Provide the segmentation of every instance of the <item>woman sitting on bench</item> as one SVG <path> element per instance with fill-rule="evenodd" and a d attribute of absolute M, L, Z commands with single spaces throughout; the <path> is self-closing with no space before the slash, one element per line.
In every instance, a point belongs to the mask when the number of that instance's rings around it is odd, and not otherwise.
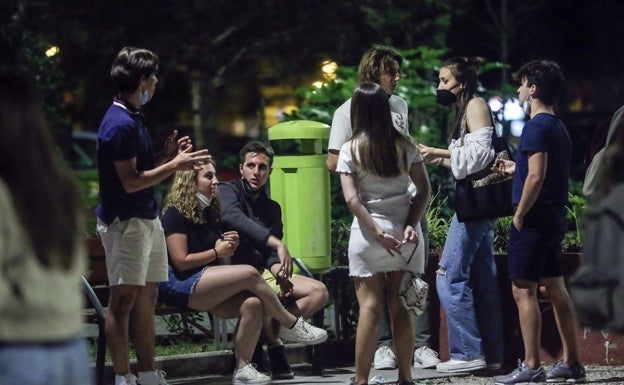
<path fill-rule="evenodd" d="M 160 284 L 159 291 L 160 300 L 172 305 L 186 307 L 200 311 L 206 311 L 223 318 L 239 318 L 235 334 L 236 367 L 232 384 L 271 384 L 271 378 L 259 372 L 249 363 L 261 331 L 263 316 L 268 315 L 278 320 L 281 324 L 279 335 L 281 339 L 311 345 L 323 342 L 327 337 L 326 331 L 308 324 L 302 318 L 298 319 L 284 308 L 275 293 L 252 265 L 229 265 L 229 259 L 239 245 L 239 237 L 236 231 L 221 232 L 219 203 L 216 194 L 218 183 L 214 162 L 211 158 L 191 171 L 178 171 L 164 204 L 162 222 L 165 233 L 169 259 L 169 280 Z"/>

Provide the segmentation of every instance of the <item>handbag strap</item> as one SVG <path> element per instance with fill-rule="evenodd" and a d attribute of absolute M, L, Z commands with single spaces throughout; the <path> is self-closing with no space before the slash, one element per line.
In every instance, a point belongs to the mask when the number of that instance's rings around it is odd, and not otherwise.
<path fill-rule="evenodd" d="M 509 155 L 509 149 L 503 137 L 498 135 L 496 122 L 495 122 L 493 114 L 489 105 L 486 103 L 490 117 L 492 128 L 492 133 L 491 140 L 492 146 L 497 154 L 498 153 L 506 150 Z M 460 138 L 462 147 L 464 144 L 464 138 L 467 131 L 467 114 L 465 110 L 462 117 L 461 126 L 461 131 Z"/>
<path fill-rule="evenodd" d="M 462 146 L 464 145 L 464 138 L 466 134 L 467 130 L 467 108 L 462 116 L 460 127 L 461 129 L 460 138 Z M 492 138 L 492 143 L 496 143 L 494 141 L 500 138 L 498 135 L 496 128 L 496 124 L 490 106 L 486 103 L 486 104 L 490 117 L 491 124 L 493 129 Z"/>

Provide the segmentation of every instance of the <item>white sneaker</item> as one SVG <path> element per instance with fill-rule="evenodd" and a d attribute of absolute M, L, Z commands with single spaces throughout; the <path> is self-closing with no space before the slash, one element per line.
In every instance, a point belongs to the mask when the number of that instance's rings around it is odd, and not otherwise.
<path fill-rule="evenodd" d="M 382 346 L 376 350 L 374 357 L 374 361 L 373 365 L 374 369 L 380 370 L 389 369 L 396 369 L 396 357 L 394 353 L 390 347 L 386 346 Z"/>
<path fill-rule="evenodd" d="M 328 336 L 326 331 L 320 328 L 314 326 L 308 323 L 302 318 L 300 317 L 292 328 L 288 328 L 281 325 L 279 331 L 279 337 L 282 339 L 287 341 L 301 343 L 305 345 L 313 345 L 322 343 L 326 341 Z"/>
<path fill-rule="evenodd" d="M 469 361 L 453 359 L 442 363 L 440 363 L 436 366 L 436 370 L 442 373 L 446 373 L 467 372 L 477 370 L 486 369 L 486 364 L 485 359 L 481 358 L 479 359 L 471 360 Z"/>
<path fill-rule="evenodd" d="M 137 377 L 130 373 L 129 373 L 125 375 L 116 375 L 115 378 L 115 385 L 137 385 Z"/>
<path fill-rule="evenodd" d="M 232 385 L 258 384 L 262 385 L 267 384 L 271 384 L 271 378 L 263 373 L 257 371 L 254 364 L 247 364 L 247 365 L 235 371 L 232 378 Z"/>
<path fill-rule="evenodd" d="M 155 370 L 154 371 L 140 372 L 138 374 L 138 378 L 137 385 L 167 385 L 167 381 L 165 380 L 166 374 L 163 370 Z"/>
<path fill-rule="evenodd" d="M 426 346 L 423 346 L 415 349 L 414 354 L 413 366 L 416 368 L 433 368 L 442 361 L 438 357 L 438 353 L 432 349 Z"/>

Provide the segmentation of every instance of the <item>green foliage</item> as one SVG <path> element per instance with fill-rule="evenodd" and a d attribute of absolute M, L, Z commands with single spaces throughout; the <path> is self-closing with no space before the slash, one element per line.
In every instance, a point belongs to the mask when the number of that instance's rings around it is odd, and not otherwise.
<path fill-rule="evenodd" d="M 89 169 L 85 170 L 79 170 L 75 171 L 77 182 L 79 186 L 85 209 L 85 226 L 84 233 L 85 237 L 91 237 L 98 236 L 96 230 L 96 217 L 94 213 L 94 210 L 98 203 L 99 199 L 98 193 L 99 191 L 99 187 L 98 174 L 96 169 Z"/>
<path fill-rule="evenodd" d="M 332 265 L 343 266 L 348 265 L 348 245 L 350 233 L 351 221 L 348 221 L 345 217 L 338 220 L 334 219 L 331 220 L 331 247 Z"/>
<path fill-rule="evenodd" d="M 429 242 L 430 253 L 440 253 L 442 252 L 447 235 L 451 216 L 444 214 L 443 209 L 446 205 L 447 197 L 441 197 L 439 191 L 431 197 L 426 213 L 427 227 Z"/>
<path fill-rule="evenodd" d="M 580 195 L 569 193 L 569 205 L 565 207 L 569 226 L 562 242 L 562 248 L 564 251 L 577 252 L 581 250 L 582 242 L 581 221 L 583 212 L 587 203 L 587 199 L 582 194 Z"/>
<path fill-rule="evenodd" d="M 495 221 L 494 228 L 494 235 L 493 248 L 495 253 L 499 253 L 503 254 L 506 253 L 507 246 L 509 235 L 510 227 L 513 220 L 512 216 L 505 217 L 499 218 Z"/>
<path fill-rule="evenodd" d="M 194 340 L 195 332 L 190 322 L 188 321 L 199 323 L 204 321 L 204 313 L 200 312 L 190 312 L 186 313 L 178 313 L 158 316 L 165 321 L 167 329 L 172 335 L 172 339 L 176 342 L 190 342 Z"/>
<path fill-rule="evenodd" d="M 61 70 L 59 54 L 49 57 L 45 55 L 46 50 L 54 45 L 49 35 L 33 31 L 30 27 L 31 19 L 27 17 L 25 5 L 16 3 L 4 5 L 0 11 L 0 48 L 8 50 L 0 52 L 3 57 L 3 64 L 7 64 L 19 69 L 28 75 L 33 83 L 43 102 L 43 109 L 46 116 L 46 121 L 64 154 L 67 154 L 68 149 L 66 145 L 69 140 L 69 129 L 70 125 L 60 90 L 65 80 Z"/>

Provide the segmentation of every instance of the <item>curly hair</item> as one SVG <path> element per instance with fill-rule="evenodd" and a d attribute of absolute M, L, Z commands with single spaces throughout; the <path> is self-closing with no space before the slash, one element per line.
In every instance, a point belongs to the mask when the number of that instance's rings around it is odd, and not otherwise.
<path fill-rule="evenodd" d="M 162 211 L 163 215 L 169 207 L 175 208 L 186 218 L 193 223 L 198 224 L 202 224 L 207 223 L 196 196 L 198 192 L 196 182 L 198 173 L 202 170 L 192 170 L 188 171 L 177 171 L 171 188 L 165 199 Z M 220 220 L 220 206 L 217 198 L 211 200 L 209 220 L 217 224 Z M 215 161 L 210 157 L 207 162 L 216 167 Z"/>

